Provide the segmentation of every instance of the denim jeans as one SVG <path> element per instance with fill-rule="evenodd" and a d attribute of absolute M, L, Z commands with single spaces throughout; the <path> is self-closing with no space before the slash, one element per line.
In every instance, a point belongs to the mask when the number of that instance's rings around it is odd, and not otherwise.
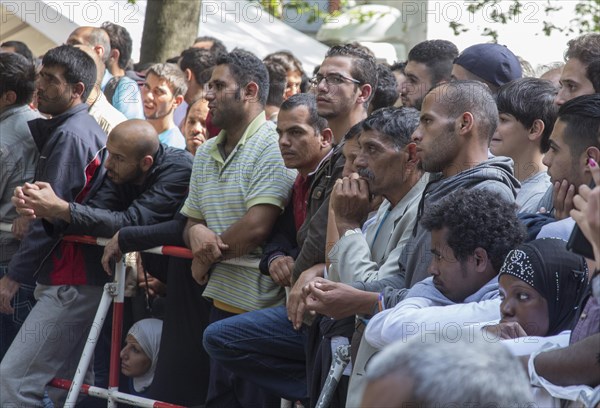
<path fill-rule="evenodd" d="M 0 313 L 0 362 L 16 336 L 27 316 L 35 304 L 34 291 L 36 285 L 22 284 L 13 299 L 12 304 L 14 311 L 12 315 Z M 4 276 L 8 271 L 8 262 L 0 262 L 0 278 Z"/>
<path fill-rule="evenodd" d="M 208 326 L 204 333 L 204 347 L 212 359 L 216 360 L 236 375 L 247 380 L 268 391 L 283 398 L 294 401 L 299 400 L 304 401 L 308 398 L 306 378 L 305 353 L 305 330 L 296 331 L 288 320 L 285 305 L 271 308 L 249 312 L 215 322 Z"/>

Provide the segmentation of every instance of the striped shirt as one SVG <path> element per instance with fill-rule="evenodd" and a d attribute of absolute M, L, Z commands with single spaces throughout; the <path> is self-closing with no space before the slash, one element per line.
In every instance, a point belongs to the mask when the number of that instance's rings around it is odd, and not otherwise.
<path fill-rule="evenodd" d="M 266 121 L 264 111 L 252 121 L 229 156 L 224 160 L 219 150 L 219 144 L 224 144 L 226 137 L 225 131 L 221 131 L 217 137 L 210 139 L 200 146 L 195 157 L 190 184 L 189 195 L 181 211 L 187 217 L 205 221 L 208 228 L 220 235 L 237 221 L 243 217 L 252 206 L 260 204 L 269 204 L 284 208 L 290 195 L 296 172 L 285 167 L 278 146 L 278 137 L 273 123 Z M 258 268 L 249 268 L 219 263 L 214 266 L 203 296 L 213 299 L 216 304 L 225 304 L 230 311 L 249 311 L 277 305 L 283 303 L 284 294 L 283 289 L 275 284 L 270 277 L 261 274 Z M 262 249 L 258 247 L 251 255 L 260 256 Z"/>

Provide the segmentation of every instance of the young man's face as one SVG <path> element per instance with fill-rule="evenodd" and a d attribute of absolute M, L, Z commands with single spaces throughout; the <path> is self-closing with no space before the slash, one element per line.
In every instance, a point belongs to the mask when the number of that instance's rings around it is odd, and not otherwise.
<path fill-rule="evenodd" d="M 505 113 L 500 113 L 497 130 L 492 139 L 490 145 L 490 151 L 496 156 L 505 156 L 515 158 L 519 152 L 528 142 L 529 130 L 511 114 Z"/>
<path fill-rule="evenodd" d="M 317 77 L 322 78 L 320 82 L 316 84 L 314 90 L 317 101 L 317 107 L 319 115 L 328 119 L 331 119 L 347 115 L 353 110 L 359 96 L 361 92 L 360 85 L 354 82 L 355 78 L 351 76 L 352 58 L 340 56 L 330 57 L 325 59 L 319 69 Z"/>
<path fill-rule="evenodd" d="M 461 261 L 456 258 L 454 252 L 448 245 L 447 240 L 448 228 L 444 227 L 443 229 L 435 230 L 431 230 L 431 250 L 433 258 L 429 266 L 429 272 L 433 279 L 433 283 L 437 290 L 450 300 L 457 303 L 461 303 L 469 296 L 477 291 L 472 280 L 475 273 L 475 264 L 471 256 L 466 260 Z"/>
<path fill-rule="evenodd" d="M 172 114 L 174 110 L 179 104 L 167 80 L 152 73 L 149 73 L 142 88 L 142 95 L 143 107 L 145 118 L 150 120 L 155 119 L 159 119 Z"/>
<path fill-rule="evenodd" d="M 420 110 L 425 96 L 433 88 L 434 84 L 428 67 L 423 63 L 413 61 L 409 61 L 406 66 L 404 72 L 407 80 L 402 83 L 401 95 L 403 106 L 408 107 L 413 107 Z"/>
<path fill-rule="evenodd" d="M 315 170 L 318 165 L 328 150 L 329 143 L 325 143 L 321 134 L 315 130 L 310 122 L 310 116 L 309 109 L 305 106 L 299 106 L 289 110 L 281 110 L 278 115 L 277 130 L 279 137 L 279 147 L 286 167 L 298 170 L 301 174 L 306 175 Z"/>
<path fill-rule="evenodd" d="M 286 87 L 284 93 L 284 98 L 286 99 L 295 94 L 300 93 L 300 87 L 302 80 L 302 74 L 298 71 L 288 71 L 286 75 Z"/>
<path fill-rule="evenodd" d="M 578 58 L 571 58 L 566 63 L 564 67 L 559 81 L 561 86 L 554 102 L 559 106 L 572 99 L 579 96 L 594 94 L 595 92 L 592 82 L 586 76 L 587 65 L 584 65 Z"/>
<path fill-rule="evenodd" d="M 458 141 L 458 137 L 455 130 L 456 125 L 454 120 L 450 119 L 446 113 L 447 109 L 443 104 L 448 103 L 447 99 L 444 95 L 444 87 L 438 87 L 429 93 L 425 98 L 421 110 L 420 122 L 418 127 L 412 135 L 412 139 L 416 144 L 417 157 L 420 159 L 423 170 L 430 172 L 439 172 L 443 171 L 452 165 L 454 158 L 458 155 L 460 148 Z"/>
<path fill-rule="evenodd" d="M 548 168 L 548 173 L 553 183 L 560 182 L 564 180 L 578 188 L 581 184 L 585 184 L 586 180 L 584 174 L 587 158 L 585 151 L 577 157 L 574 157 L 570 145 L 566 143 L 568 137 L 567 130 L 567 124 L 559 119 L 555 124 L 553 131 L 550 137 L 550 148 L 543 158 L 543 162 Z"/>
<path fill-rule="evenodd" d="M 56 66 L 49 67 L 43 66 L 40 72 L 39 79 L 37 82 L 38 102 L 38 108 L 40 112 L 54 116 L 58 115 L 68 110 L 75 102 L 76 98 L 74 94 L 74 85 L 67 83 L 64 74 L 64 68 Z"/>

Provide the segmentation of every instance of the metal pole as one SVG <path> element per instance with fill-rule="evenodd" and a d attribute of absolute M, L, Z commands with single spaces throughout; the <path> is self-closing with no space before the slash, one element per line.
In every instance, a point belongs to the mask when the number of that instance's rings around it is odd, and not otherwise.
<path fill-rule="evenodd" d="M 107 313 L 110 306 L 112 296 L 110 286 L 113 284 L 107 283 L 104 288 L 103 294 L 85 345 L 76 372 L 73 382 L 67 396 L 65 407 L 70 408 L 75 407 L 80 390 L 86 373 L 93 355 L 96 344 L 99 336 Z"/>

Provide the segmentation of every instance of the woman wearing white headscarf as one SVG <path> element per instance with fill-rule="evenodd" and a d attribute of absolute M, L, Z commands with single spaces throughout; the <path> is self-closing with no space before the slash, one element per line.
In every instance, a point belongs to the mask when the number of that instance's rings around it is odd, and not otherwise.
<path fill-rule="evenodd" d="M 130 388 L 131 393 L 138 395 L 144 395 L 152 383 L 159 351 L 163 321 L 156 319 L 143 319 L 134 324 L 129 331 L 126 338 L 126 345 L 121 351 L 120 355 L 121 359 L 121 372 L 131 379 Z"/>

